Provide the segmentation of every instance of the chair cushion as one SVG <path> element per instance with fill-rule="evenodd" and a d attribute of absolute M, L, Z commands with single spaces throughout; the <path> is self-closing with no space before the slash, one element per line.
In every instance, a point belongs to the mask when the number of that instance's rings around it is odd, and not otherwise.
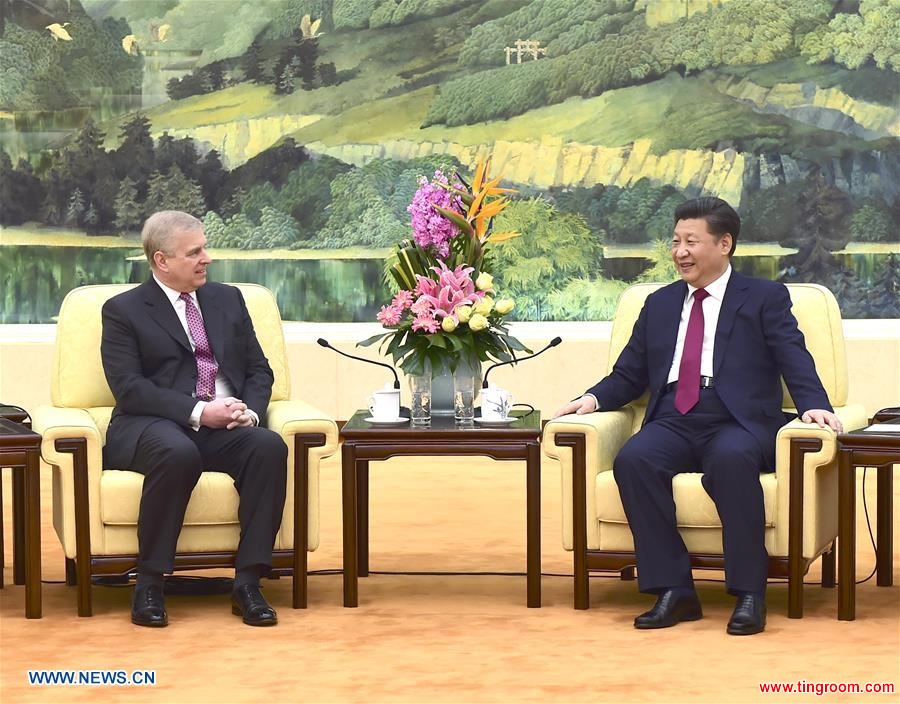
<path fill-rule="evenodd" d="M 673 480 L 673 489 L 676 505 L 676 519 L 679 527 L 715 528 L 720 531 L 721 525 L 715 505 L 701 484 L 702 473 L 683 473 L 675 476 Z M 602 523 L 628 523 L 612 470 L 598 474 L 595 487 L 598 516 Z M 777 484 L 774 472 L 759 475 L 763 489 L 765 509 L 765 526 L 770 527 L 775 525 L 776 489 Z"/>
<path fill-rule="evenodd" d="M 238 512 L 239 496 L 229 475 L 221 472 L 203 472 L 189 502 L 184 522 L 184 526 L 201 526 L 227 524 L 238 524 Z M 104 470 L 101 475 L 100 488 L 101 521 L 105 525 L 137 525 L 143 479 L 140 473 L 124 470 Z"/>

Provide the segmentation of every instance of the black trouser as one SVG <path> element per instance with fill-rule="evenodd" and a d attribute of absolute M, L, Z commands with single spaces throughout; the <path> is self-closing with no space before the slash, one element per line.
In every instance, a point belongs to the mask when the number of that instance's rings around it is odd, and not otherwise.
<path fill-rule="evenodd" d="M 674 390 L 661 397 L 655 416 L 623 446 L 614 463 L 614 474 L 634 539 L 640 591 L 656 593 L 668 588 L 693 586 L 689 556 L 677 528 L 672 482 L 675 473 L 703 472 L 702 485 L 715 503 L 722 526 L 725 563 L 726 587 L 731 594 L 746 592 L 765 593 L 768 561 L 764 540 L 765 525 L 764 504 L 760 475 L 766 464 L 757 439 L 735 421 L 717 395 L 714 388 L 701 390 L 699 403 L 685 416 L 674 409 Z"/>
<path fill-rule="evenodd" d="M 142 473 L 144 478 L 138 523 L 139 556 L 138 571 L 165 573 L 173 571 L 177 541 L 191 493 L 203 470 L 224 472 L 230 475 L 240 496 L 239 515 L 241 534 L 235 562 L 236 570 L 256 565 L 270 568 L 274 541 L 281 523 L 285 499 L 287 447 L 279 435 L 265 428 L 243 427 L 231 430 L 203 428 L 193 431 L 161 418 L 146 428 L 142 434 L 130 469 Z"/>

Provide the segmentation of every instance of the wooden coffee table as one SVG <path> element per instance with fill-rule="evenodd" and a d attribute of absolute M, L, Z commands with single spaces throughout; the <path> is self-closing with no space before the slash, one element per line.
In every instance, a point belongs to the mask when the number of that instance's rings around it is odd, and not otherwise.
<path fill-rule="evenodd" d="M 518 419 L 509 425 L 500 427 L 483 427 L 477 424 L 470 427 L 458 427 L 452 417 L 433 417 L 429 427 L 412 426 L 408 423 L 398 426 L 374 425 L 364 420 L 370 413 L 360 409 L 340 430 L 342 444 L 343 558 L 344 607 L 358 607 L 358 576 L 367 576 L 369 571 L 368 546 L 369 462 L 400 456 L 485 456 L 498 460 L 517 460 L 526 461 L 527 607 L 541 607 L 540 558 L 540 447 L 541 425 L 539 412 L 513 412 Z"/>

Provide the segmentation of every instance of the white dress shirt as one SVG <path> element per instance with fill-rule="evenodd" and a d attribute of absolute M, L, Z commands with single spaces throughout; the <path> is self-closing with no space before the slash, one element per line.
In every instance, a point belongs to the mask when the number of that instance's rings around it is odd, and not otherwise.
<path fill-rule="evenodd" d="M 169 287 L 153 274 L 153 278 L 170 301 L 191 345 L 192 351 L 197 347 L 191 333 L 186 317 L 186 304 L 180 297 L 182 293 Z M 221 372 L 217 371 L 215 382 L 216 398 L 235 397 L 234 390 Z M 208 402 L 199 401 L 195 404 L 189 419 L 189 423 L 195 430 L 199 429 L 201 413 Z M 192 299 L 202 319 L 203 315 L 195 291 L 187 293 Z M 247 409 L 247 413 L 253 418 L 254 425 L 258 425 L 258 417 L 254 411 Z"/>
<path fill-rule="evenodd" d="M 704 331 L 700 369 L 700 376 L 713 377 L 713 352 L 715 336 L 722 302 L 732 270 L 730 263 L 721 276 L 710 284 L 704 287 L 709 296 L 701 302 L 704 316 Z M 698 289 L 688 283 L 688 292 L 683 305 L 674 354 L 667 381 L 669 383 L 677 381 L 684 345 L 690 313 L 694 303 L 693 294 Z"/>

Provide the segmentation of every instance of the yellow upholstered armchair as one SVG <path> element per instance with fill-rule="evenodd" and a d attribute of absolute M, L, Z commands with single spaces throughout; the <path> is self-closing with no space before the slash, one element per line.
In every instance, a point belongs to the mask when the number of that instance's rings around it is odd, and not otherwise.
<path fill-rule="evenodd" d="M 640 428 L 646 409 L 646 397 L 616 411 L 564 416 L 547 423 L 542 444 L 545 454 L 560 461 L 563 493 L 563 548 L 574 551 L 575 609 L 586 609 L 589 605 L 589 570 L 618 570 L 624 579 L 634 578 L 634 545 L 612 470 L 614 458 L 627 439 Z M 813 561 L 823 555 L 823 586 L 834 586 L 834 541 L 837 535 L 837 473 L 836 440 L 834 432 L 795 420 L 784 425 L 777 436 L 776 471 L 759 476 L 764 492 L 766 525 L 765 538 L 769 557 L 769 577 L 788 577 L 789 617 L 802 617 L 802 579 Z M 847 404 L 847 373 L 841 316 L 834 296 L 826 288 L 812 284 L 788 284 L 794 313 L 832 405 L 847 431 L 864 426 L 867 421 L 863 406 Z M 686 473 L 675 476 L 673 486 L 679 529 L 695 568 L 723 568 L 721 527 L 715 506 L 701 485 L 701 473 Z M 608 366 L 609 372 L 627 342 L 646 297 L 661 285 L 643 284 L 630 287 L 622 295 L 613 321 Z M 794 405 L 785 387 L 783 407 L 791 411 Z"/>
<path fill-rule="evenodd" d="M 52 466 L 53 523 L 66 557 L 66 583 L 77 583 L 78 615 L 91 616 L 91 577 L 95 575 L 124 575 L 135 568 L 137 557 L 137 522 L 143 475 L 123 469 L 102 471 L 102 449 L 114 402 L 103 371 L 100 354 L 101 308 L 107 299 L 133 286 L 129 285 L 102 285 L 77 288 L 66 296 L 60 310 L 51 383 L 51 406 L 39 407 L 33 416 L 34 429 L 43 435 L 42 458 Z M 323 413 L 303 401 L 291 399 L 286 350 L 281 319 L 274 295 L 264 287 L 251 284 L 236 284 L 243 294 L 261 346 L 274 372 L 274 383 L 267 415 L 267 427 L 281 434 L 288 446 L 287 495 L 282 524 L 274 545 L 273 571 L 293 574 L 293 608 L 307 607 L 307 550 L 314 550 L 319 544 L 319 462 L 335 452 L 338 446 L 337 425 Z M 204 472 L 190 499 L 177 547 L 176 570 L 232 566 L 239 539 L 238 494 L 227 473 Z"/>

